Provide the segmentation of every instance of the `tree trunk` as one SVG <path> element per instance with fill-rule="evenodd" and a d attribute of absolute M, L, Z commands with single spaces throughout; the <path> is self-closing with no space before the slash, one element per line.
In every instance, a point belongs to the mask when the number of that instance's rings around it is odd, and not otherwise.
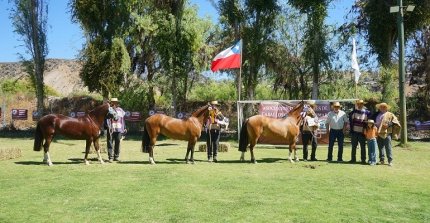
<path fill-rule="evenodd" d="M 37 108 L 39 115 L 44 113 L 44 80 L 43 76 L 44 70 L 44 62 L 45 62 L 42 48 L 39 33 L 39 28 L 37 10 L 37 4 L 36 0 L 30 0 L 30 7 L 29 11 L 31 14 L 32 37 L 33 51 L 34 72 L 35 78 L 35 84 L 37 103 Z"/>

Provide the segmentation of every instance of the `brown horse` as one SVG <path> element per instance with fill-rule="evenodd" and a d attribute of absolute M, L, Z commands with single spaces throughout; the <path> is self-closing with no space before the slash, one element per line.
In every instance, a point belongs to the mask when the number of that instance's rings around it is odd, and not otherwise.
<path fill-rule="evenodd" d="M 167 116 L 163 114 L 156 114 L 146 119 L 144 129 L 142 141 L 142 148 L 143 152 L 149 153 L 149 160 L 151 164 L 155 164 L 153 153 L 154 146 L 156 142 L 158 134 L 161 134 L 173 139 L 183 140 L 188 141 L 187 151 L 185 158 L 186 163 L 190 163 L 194 164 L 194 157 L 193 159 L 195 145 L 201 134 L 204 122 L 208 117 L 208 109 L 210 106 L 209 104 L 198 109 L 192 113 L 191 117 L 184 119 L 178 119 Z M 188 158 L 190 153 L 191 151 L 191 155 L 190 159 Z"/>
<path fill-rule="evenodd" d="M 289 161 L 294 162 L 291 158 L 292 151 L 297 162 L 298 158 L 296 154 L 296 144 L 300 131 L 299 126 L 303 119 L 302 111 L 306 108 L 313 112 L 312 108 L 311 108 L 302 101 L 289 112 L 287 118 L 279 119 L 258 115 L 253 116 L 244 121 L 240 132 L 239 149 L 242 153 L 239 160 L 244 161 L 244 154 L 247 150 L 247 146 L 250 145 L 251 158 L 251 162 L 256 163 L 257 162 L 254 156 L 253 150 L 261 135 L 270 139 L 283 139 L 289 146 Z"/>
<path fill-rule="evenodd" d="M 59 114 L 50 114 L 43 117 L 38 121 L 36 129 L 34 144 L 34 151 L 40 151 L 43 144 L 44 152 L 44 157 L 43 161 L 47 163 L 49 166 L 53 166 L 49 153 L 49 147 L 55 135 L 60 134 L 73 139 L 86 139 L 86 147 L 84 160 L 87 165 L 89 164 L 88 155 L 90 149 L 91 143 L 93 143 L 99 159 L 100 163 L 103 163 L 99 150 L 99 139 L 105 118 L 112 118 L 117 119 L 117 115 L 114 109 L 110 107 L 109 103 L 105 103 L 88 112 L 90 113 L 82 117 L 76 118 L 72 118 Z"/>

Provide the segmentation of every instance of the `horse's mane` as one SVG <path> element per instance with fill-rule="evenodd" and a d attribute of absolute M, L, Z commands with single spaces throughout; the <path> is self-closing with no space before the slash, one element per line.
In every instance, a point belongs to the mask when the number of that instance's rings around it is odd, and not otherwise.
<path fill-rule="evenodd" d="M 209 105 L 205 105 L 205 106 L 199 108 L 192 113 L 191 116 L 196 117 L 197 117 L 201 116 L 203 112 L 207 109 Z"/>
<path fill-rule="evenodd" d="M 98 112 L 99 108 L 100 108 L 107 105 L 109 103 L 103 103 L 99 105 L 94 108 L 87 113 L 89 114 L 93 114 L 97 112 Z"/>

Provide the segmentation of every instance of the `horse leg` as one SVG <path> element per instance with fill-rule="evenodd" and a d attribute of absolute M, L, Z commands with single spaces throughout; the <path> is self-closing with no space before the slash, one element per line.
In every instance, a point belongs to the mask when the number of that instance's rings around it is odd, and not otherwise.
<path fill-rule="evenodd" d="M 94 146 L 97 153 L 98 158 L 100 162 L 100 164 L 104 164 L 104 162 L 101 156 L 100 151 L 99 139 L 97 137 L 97 139 L 93 141 Z"/>
<path fill-rule="evenodd" d="M 150 164 L 154 165 L 155 163 L 153 156 L 154 145 L 151 145 L 150 148 L 149 156 L 149 160 Z"/>
<path fill-rule="evenodd" d="M 257 164 L 257 162 L 255 158 L 253 150 L 255 145 L 256 144 L 251 144 L 250 147 L 251 159 L 251 163 Z"/>
<path fill-rule="evenodd" d="M 90 149 L 91 144 L 91 140 L 89 139 L 87 139 L 86 142 L 86 147 L 84 161 L 86 165 L 89 165 L 90 164 L 88 160 L 88 156 Z"/>
<path fill-rule="evenodd" d="M 53 136 L 49 136 L 45 139 L 45 143 L 43 144 L 44 150 L 44 157 L 43 162 L 47 164 L 48 166 L 52 166 L 53 164 L 50 157 L 49 151 L 50 143 L 52 142 Z"/>
<path fill-rule="evenodd" d="M 241 162 L 245 161 L 245 152 L 242 152 L 240 157 L 240 161 L 243 161 Z"/>
<path fill-rule="evenodd" d="M 190 158 L 191 164 L 195 164 L 194 157 L 194 150 L 197 139 L 196 139 L 193 141 L 188 143 L 188 149 L 190 152 L 191 150 L 191 156 Z M 187 150 L 187 152 L 188 155 L 188 152 Z M 189 155 L 186 156 L 189 157 L 187 156 Z"/>
<path fill-rule="evenodd" d="M 297 153 L 296 144 L 293 144 L 294 155 L 295 161 L 295 162 L 299 162 L 299 157 L 298 159 Z"/>
<path fill-rule="evenodd" d="M 190 146 L 188 145 L 186 154 L 185 159 L 186 163 L 189 164 L 189 159 L 188 159 L 190 151 L 191 151 Z"/>
<path fill-rule="evenodd" d="M 293 151 L 292 145 L 290 143 L 289 148 L 289 153 L 288 160 L 292 163 L 294 163 L 294 161 L 291 156 Z"/>

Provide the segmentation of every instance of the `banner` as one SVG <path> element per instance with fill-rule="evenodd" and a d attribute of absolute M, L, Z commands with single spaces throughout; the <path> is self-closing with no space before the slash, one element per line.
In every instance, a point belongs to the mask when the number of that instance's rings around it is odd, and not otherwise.
<path fill-rule="evenodd" d="M 139 112 L 135 112 L 125 111 L 125 114 L 124 119 L 127 121 L 136 122 L 141 121 L 142 117 L 141 118 L 141 113 Z"/>
<path fill-rule="evenodd" d="M 318 118 L 317 122 L 319 127 L 315 133 L 319 144 L 328 144 L 328 137 L 327 130 L 325 125 L 326 119 L 327 121 L 327 116 L 330 111 L 330 103 L 325 101 L 316 101 L 316 106 L 314 110 Z M 275 118 L 285 118 L 290 110 L 299 102 L 284 103 L 274 102 L 262 102 L 259 107 L 259 114 L 265 116 Z M 284 145 L 285 143 L 281 140 L 269 140 L 264 138 L 264 136 L 260 136 L 259 143 L 262 143 L 278 145 Z M 299 142 L 296 144 L 302 144 L 301 133 L 299 137 Z"/>
<path fill-rule="evenodd" d="M 34 121 L 38 121 L 41 117 L 41 115 L 39 115 L 38 110 L 37 112 L 36 110 L 32 112 L 32 120 Z"/>
<path fill-rule="evenodd" d="M 70 112 L 69 116 L 73 118 L 77 118 L 82 117 L 86 115 L 86 113 L 82 111 L 78 111 L 76 112 Z"/>
<path fill-rule="evenodd" d="M 26 109 L 12 109 L 12 119 L 15 120 L 27 120 L 28 116 L 28 110 Z"/>

